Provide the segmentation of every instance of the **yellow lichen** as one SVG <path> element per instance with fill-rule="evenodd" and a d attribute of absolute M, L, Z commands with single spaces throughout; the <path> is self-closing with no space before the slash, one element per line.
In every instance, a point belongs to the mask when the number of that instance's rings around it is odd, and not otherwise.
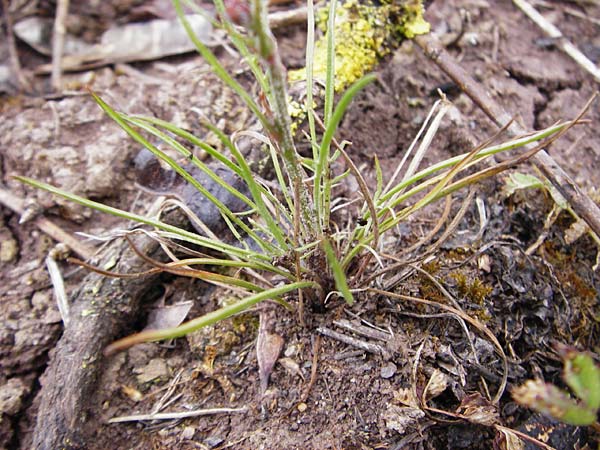
<path fill-rule="evenodd" d="M 423 8 L 421 0 L 395 1 L 384 1 L 376 6 L 370 2 L 359 2 L 355 0 L 348 0 L 336 9 L 335 40 L 335 91 L 339 92 L 374 68 L 380 58 L 384 56 L 405 37 L 411 38 L 429 31 L 429 24 L 423 19 Z M 327 67 L 327 38 L 324 36 L 315 43 L 313 78 L 325 82 Z M 325 33 L 328 10 L 324 7 L 317 15 L 317 25 Z M 289 81 L 306 80 L 306 69 L 289 71 Z"/>

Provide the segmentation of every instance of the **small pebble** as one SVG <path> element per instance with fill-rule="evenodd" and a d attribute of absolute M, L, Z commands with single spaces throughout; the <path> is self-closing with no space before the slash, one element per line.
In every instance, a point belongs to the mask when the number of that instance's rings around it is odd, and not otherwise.
<path fill-rule="evenodd" d="M 381 378 L 388 379 L 392 377 L 396 372 L 397 371 L 397 367 L 394 363 L 390 362 L 381 368 L 380 374 Z"/>
<path fill-rule="evenodd" d="M 13 239 L 8 239 L 1 242 L 0 247 L 0 262 L 7 263 L 15 259 L 18 253 L 18 247 L 17 242 Z"/>
<path fill-rule="evenodd" d="M 162 359 L 156 358 L 149 361 L 147 365 L 144 367 L 133 369 L 137 374 L 136 378 L 137 378 L 138 383 L 143 384 L 158 379 L 164 379 L 168 377 L 169 371 L 166 362 Z"/>
<path fill-rule="evenodd" d="M 211 448 L 213 448 L 219 446 L 224 440 L 221 438 L 217 436 L 208 436 L 204 441 L 205 444 Z"/>
<path fill-rule="evenodd" d="M 181 438 L 185 440 L 189 440 L 193 438 L 196 432 L 196 430 L 195 428 L 191 426 L 188 426 L 184 428 L 181 434 Z"/>
<path fill-rule="evenodd" d="M 306 411 L 307 407 L 306 403 L 302 403 L 304 402 L 300 403 L 297 406 L 298 411 L 302 413 Z"/>

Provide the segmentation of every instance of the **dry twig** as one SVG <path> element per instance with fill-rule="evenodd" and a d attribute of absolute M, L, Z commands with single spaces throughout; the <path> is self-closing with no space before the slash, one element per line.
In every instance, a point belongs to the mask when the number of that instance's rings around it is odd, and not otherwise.
<path fill-rule="evenodd" d="M 116 417 L 109 420 L 108 423 L 116 423 L 136 421 L 170 420 L 218 414 L 245 413 L 249 410 L 246 406 L 239 408 L 215 408 L 201 409 L 189 411 L 148 414 L 144 414 L 125 416 Z"/>
<path fill-rule="evenodd" d="M 381 355 L 387 355 L 388 352 L 382 347 L 378 344 L 374 344 L 360 340 L 350 336 L 348 336 L 325 327 L 318 327 L 317 332 L 323 335 L 355 347 L 372 354 Z"/>
<path fill-rule="evenodd" d="M 6 41 L 8 45 L 9 56 L 13 72 L 16 77 L 20 90 L 32 91 L 32 88 L 29 82 L 23 73 L 17 51 L 13 30 L 13 23 L 9 8 L 9 0 L 2 0 L 2 6 L 6 27 Z"/>
<path fill-rule="evenodd" d="M 56 7 L 56 13 L 53 31 L 52 52 L 52 60 L 51 83 L 52 87 L 55 92 L 61 91 L 62 87 L 62 59 L 66 29 L 65 25 L 69 6 L 69 0 L 58 0 Z"/>
<path fill-rule="evenodd" d="M 43 232 L 57 241 L 65 244 L 81 257 L 87 260 L 91 258 L 96 253 L 95 249 L 90 247 L 74 238 L 73 236 L 65 231 L 45 217 L 39 216 L 32 221 Z M 16 213 L 21 215 L 25 212 L 24 200 L 18 197 L 6 189 L 0 188 L 0 204 L 2 204 Z"/>
<path fill-rule="evenodd" d="M 581 67 L 593 76 L 596 81 L 600 83 L 600 69 L 590 60 L 573 44 L 565 37 L 560 30 L 546 19 L 531 5 L 525 0 L 513 0 L 513 3 L 524 13 L 550 37 L 555 41 L 556 46 L 569 56 Z"/>
<path fill-rule="evenodd" d="M 438 39 L 432 35 L 420 35 L 414 40 L 427 56 L 441 68 L 482 110 L 494 123 L 501 127 L 511 121 L 511 116 L 495 101 L 491 97 L 481 84 L 477 83 L 463 68 L 458 65 L 444 49 Z M 573 180 L 545 150 L 541 150 L 532 157 L 533 161 L 543 174 L 557 189 L 569 203 L 577 215 L 584 219 L 589 226 L 596 234 L 600 234 L 600 209 L 589 196 L 585 194 Z M 523 135 L 524 131 L 517 123 L 513 122 L 508 127 L 508 131 L 512 136 Z M 536 146 L 531 143 L 527 148 Z"/>

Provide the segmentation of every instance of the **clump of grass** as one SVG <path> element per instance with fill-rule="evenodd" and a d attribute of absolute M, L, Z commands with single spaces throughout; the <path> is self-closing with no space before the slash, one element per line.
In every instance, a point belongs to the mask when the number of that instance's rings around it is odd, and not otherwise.
<path fill-rule="evenodd" d="M 377 184 L 372 192 L 342 145 L 336 141 L 335 134 L 346 110 L 357 93 L 376 80 L 376 75 L 368 74 L 355 81 L 335 103 L 335 75 L 335 0 L 329 5 L 324 109 L 318 113 L 312 109 L 314 10 L 309 0 L 307 55 L 307 110 L 310 130 L 308 138 L 313 155 L 305 158 L 298 153 L 291 129 L 285 72 L 277 48 L 277 43 L 268 26 L 265 0 L 253 0 L 248 4 L 215 0 L 217 14 L 216 25 L 223 28 L 253 74 L 267 106 L 262 106 L 226 71 L 217 58 L 193 33 L 183 13 L 181 1 L 174 0 L 177 13 L 200 53 L 223 82 L 239 95 L 263 127 L 261 141 L 267 144 L 277 186 L 275 191 L 252 172 L 250 163 L 229 136 L 207 122 L 205 127 L 216 134 L 226 150 L 224 154 L 192 134 L 158 118 L 124 114 L 116 111 L 96 94 L 92 94 L 100 107 L 133 139 L 162 160 L 218 207 L 223 219 L 238 242 L 234 245 L 213 234 L 201 235 L 157 220 L 107 206 L 26 177 L 16 177 L 21 181 L 89 207 L 151 227 L 158 238 L 187 242 L 207 250 L 207 256 L 162 264 L 152 261 L 158 270 L 197 278 L 236 289 L 241 299 L 172 329 L 142 332 L 117 341 L 107 348 L 108 354 L 138 343 L 179 337 L 243 311 L 262 301 L 277 300 L 291 308 L 284 298 L 296 293 L 298 311 L 302 314 L 304 298 L 321 305 L 332 295 L 341 296 L 350 306 L 354 301 L 354 295 L 373 257 L 380 259 L 382 236 L 422 208 L 464 187 L 501 171 L 533 155 L 534 150 L 504 163 L 477 171 L 470 170 L 495 154 L 544 139 L 566 128 L 569 124 L 560 124 L 522 138 L 495 145 L 491 141 L 470 152 L 419 170 L 420 162 L 450 105 L 445 99 L 437 102 L 403 161 L 384 187 L 384 172 L 375 159 Z M 355 177 L 360 188 L 359 199 L 363 205 L 353 223 L 348 226 L 332 223 L 333 188 L 349 176 Z M 246 211 L 237 214 L 214 196 L 174 159 L 153 144 L 157 140 L 162 141 L 209 176 L 212 180 L 246 205 Z M 251 195 L 246 195 L 222 179 L 179 141 L 201 149 L 244 181 Z M 339 157 L 344 159 L 349 170 L 338 174 L 332 172 L 332 165 Z M 205 267 L 235 268 L 235 274 L 210 272 Z"/>

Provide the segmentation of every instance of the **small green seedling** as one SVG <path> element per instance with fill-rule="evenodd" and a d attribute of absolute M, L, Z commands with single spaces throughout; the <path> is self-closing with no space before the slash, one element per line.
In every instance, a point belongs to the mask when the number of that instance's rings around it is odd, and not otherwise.
<path fill-rule="evenodd" d="M 529 380 L 512 391 L 513 398 L 520 404 L 552 417 L 558 421 L 577 426 L 591 425 L 596 423 L 598 411 L 600 407 L 600 367 L 594 363 L 592 356 L 586 353 L 579 352 L 569 347 L 561 345 L 558 350 L 564 361 L 563 379 L 569 387 L 576 398 L 571 397 L 568 393 L 552 384 L 537 380 Z"/>

